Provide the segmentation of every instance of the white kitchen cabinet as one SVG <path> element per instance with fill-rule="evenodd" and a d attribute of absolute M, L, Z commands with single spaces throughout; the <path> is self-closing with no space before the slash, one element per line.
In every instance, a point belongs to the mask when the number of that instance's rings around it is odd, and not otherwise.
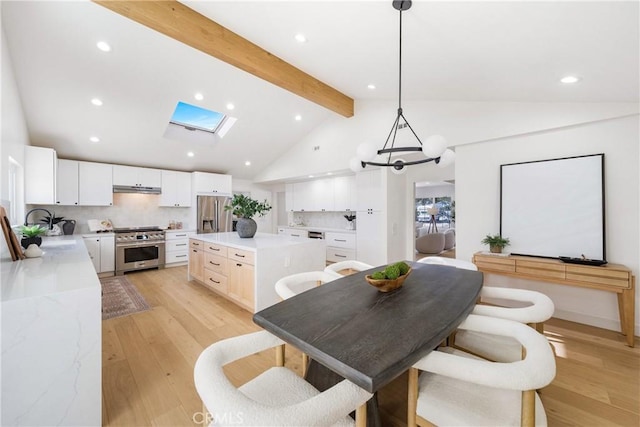
<path fill-rule="evenodd" d="M 112 165 L 108 164 L 88 162 L 78 162 L 78 201 L 79 205 L 88 206 L 113 206 L 113 200 Z"/>
<path fill-rule="evenodd" d="M 173 230 L 165 230 L 165 237 L 166 241 L 165 246 L 165 267 L 171 267 L 183 265 L 187 262 L 189 249 L 189 237 L 195 235 L 195 231 Z"/>
<path fill-rule="evenodd" d="M 115 237 L 112 233 L 108 235 L 97 236 L 84 236 L 83 239 L 89 253 L 92 262 L 97 273 L 102 276 L 106 276 L 113 275 L 115 271 Z"/>
<path fill-rule="evenodd" d="M 192 175 L 193 188 L 196 194 L 214 195 L 232 195 L 232 179 L 231 175 L 218 174 L 199 172 L 193 172 Z"/>
<path fill-rule="evenodd" d="M 293 198 L 293 210 L 298 212 L 307 211 L 311 211 L 312 207 L 311 182 L 301 182 L 299 183 L 294 183 L 293 186 L 294 197 Z"/>
<path fill-rule="evenodd" d="M 71 206 L 79 204 L 78 189 L 79 180 L 78 169 L 78 161 L 59 159 L 57 168 L 56 191 L 56 205 L 69 205 Z"/>
<path fill-rule="evenodd" d="M 356 176 L 343 176 L 334 178 L 334 211 L 357 211 L 357 206 L 356 197 L 357 193 L 356 184 Z"/>
<path fill-rule="evenodd" d="M 379 211 L 369 211 L 365 212 L 358 212 L 357 221 L 357 230 L 356 234 L 357 238 L 357 260 L 375 266 L 382 265 L 387 262 L 386 239 L 386 226 L 384 213 Z"/>
<path fill-rule="evenodd" d="M 49 148 L 30 146 L 24 146 L 25 161 L 24 178 L 25 200 L 25 204 L 36 204 L 53 205 L 56 201 L 57 155 L 55 150 Z"/>
<path fill-rule="evenodd" d="M 386 191 L 383 185 L 383 171 L 379 170 L 372 170 L 368 171 L 363 171 L 356 174 L 357 207 L 357 211 L 379 211 L 383 209 L 386 198 Z"/>
<path fill-rule="evenodd" d="M 323 211 L 334 211 L 334 180 L 331 178 L 326 178 L 310 181 L 310 210 L 322 212 Z"/>
<path fill-rule="evenodd" d="M 294 211 L 294 184 L 286 184 L 285 187 L 285 210 L 288 211 Z"/>
<path fill-rule="evenodd" d="M 308 238 L 308 231 L 304 229 L 297 228 L 293 228 L 279 227 L 278 230 L 278 234 L 299 238 Z"/>
<path fill-rule="evenodd" d="M 162 182 L 159 206 L 168 207 L 187 207 L 191 206 L 191 199 L 192 195 L 191 190 L 191 174 L 186 172 L 170 171 L 163 170 L 161 173 Z"/>
<path fill-rule="evenodd" d="M 136 167 L 117 165 L 113 165 L 113 185 L 120 186 L 151 187 L 161 187 L 161 171 L 156 169 Z"/>
<path fill-rule="evenodd" d="M 325 232 L 325 236 L 327 259 L 328 262 L 336 262 L 348 260 L 356 260 L 356 233 Z"/>

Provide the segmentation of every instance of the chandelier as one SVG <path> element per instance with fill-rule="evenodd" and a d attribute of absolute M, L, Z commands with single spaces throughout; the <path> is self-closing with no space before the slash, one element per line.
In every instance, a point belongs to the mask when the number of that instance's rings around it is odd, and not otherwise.
<path fill-rule="evenodd" d="M 393 172 L 398 174 L 406 172 L 405 166 L 420 164 L 433 161 L 441 167 L 449 166 L 455 160 L 455 154 L 452 150 L 447 148 L 447 143 L 444 137 L 435 134 L 427 138 L 424 145 L 405 117 L 403 111 L 401 103 L 402 63 L 402 12 L 408 10 L 412 4 L 412 0 L 398 0 L 392 2 L 393 7 L 399 11 L 399 69 L 398 92 L 398 106 L 396 118 L 384 144 L 382 148 L 378 150 L 372 145 L 368 143 L 361 143 L 357 148 L 356 156 L 350 160 L 350 168 L 355 172 L 361 171 L 368 165 L 386 167 L 391 167 Z M 420 145 L 395 147 L 397 133 L 400 128 L 407 128 L 415 138 Z M 400 153 L 411 153 L 413 152 L 422 152 L 425 157 L 417 160 L 406 161 L 400 158 L 392 158 L 393 155 Z"/>

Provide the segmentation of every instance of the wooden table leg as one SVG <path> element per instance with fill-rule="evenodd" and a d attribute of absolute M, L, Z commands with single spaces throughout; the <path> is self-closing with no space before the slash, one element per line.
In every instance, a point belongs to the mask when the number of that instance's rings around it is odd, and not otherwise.
<path fill-rule="evenodd" d="M 627 346 L 634 347 L 635 335 L 635 276 L 633 276 L 631 282 L 631 288 L 623 290 L 621 294 L 618 294 L 618 298 L 622 333 L 626 335 Z"/>

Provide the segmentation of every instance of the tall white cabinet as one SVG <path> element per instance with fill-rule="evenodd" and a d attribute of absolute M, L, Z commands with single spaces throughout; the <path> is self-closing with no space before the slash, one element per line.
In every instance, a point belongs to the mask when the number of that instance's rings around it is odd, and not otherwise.
<path fill-rule="evenodd" d="M 385 210 L 386 200 L 386 184 L 383 170 L 375 169 L 360 172 L 356 174 L 357 199 L 357 259 L 371 265 L 381 265 L 387 263 L 387 255 L 386 214 Z"/>
<path fill-rule="evenodd" d="M 25 204 L 41 204 L 50 205 L 55 204 L 56 195 L 57 155 L 54 149 L 32 146 L 25 146 L 24 152 L 25 158 L 25 171 L 24 175 L 25 195 Z"/>

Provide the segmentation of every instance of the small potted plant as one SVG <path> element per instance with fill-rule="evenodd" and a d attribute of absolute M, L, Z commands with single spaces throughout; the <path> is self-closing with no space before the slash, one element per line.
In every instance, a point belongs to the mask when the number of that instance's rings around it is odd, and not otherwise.
<path fill-rule="evenodd" d="M 39 236 L 45 235 L 48 231 L 48 229 L 37 224 L 35 225 L 24 225 L 20 226 L 19 232 L 22 237 L 21 242 L 21 246 L 26 249 L 27 249 L 30 244 L 35 244 L 38 246 L 40 246 L 42 242 L 42 238 Z"/>
<path fill-rule="evenodd" d="M 481 242 L 481 243 L 489 245 L 490 249 L 490 252 L 495 253 L 501 253 L 503 248 L 507 246 L 510 243 L 508 238 L 503 238 L 501 235 L 497 234 L 495 235 L 487 235 Z"/>
<path fill-rule="evenodd" d="M 253 218 L 255 215 L 263 216 L 273 208 L 266 201 L 260 202 L 245 195 L 241 194 L 235 194 L 232 199 L 229 205 L 225 206 L 225 210 L 230 210 L 238 219 L 236 227 L 239 237 L 244 238 L 250 238 L 254 236 L 257 230 L 257 225 Z"/>
<path fill-rule="evenodd" d="M 44 224 L 51 225 L 51 229 L 47 231 L 47 235 L 51 236 L 55 236 L 62 235 L 62 231 L 59 224 L 64 221 L 64 217 L 56 217 L 55 212 L 50 216 L 45 216 L 39 221 Z"/>

